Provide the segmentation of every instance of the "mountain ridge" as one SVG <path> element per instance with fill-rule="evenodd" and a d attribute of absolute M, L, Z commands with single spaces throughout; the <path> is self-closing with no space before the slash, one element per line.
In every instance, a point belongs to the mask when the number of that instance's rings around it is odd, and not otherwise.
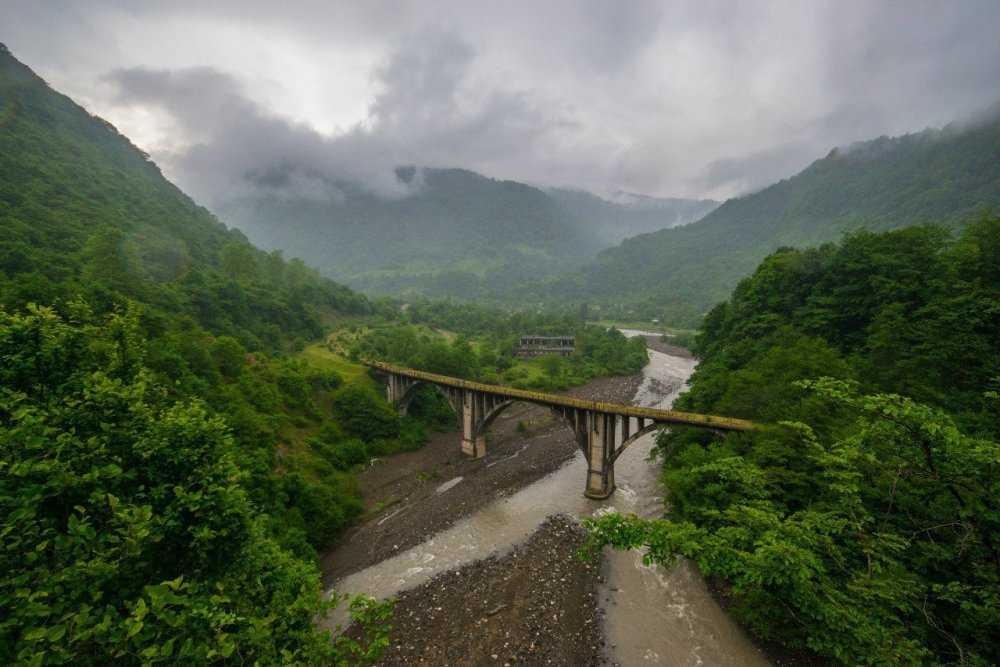
<path fill-rule="evenodd" d="M 231 334 L 252 349 L 274 349 L 293 337 L 319 337 L 324 309 L 370 310 L 365 298 L 317 274 L 299 261 L 285 262 L 280 254 L 267 254 L 251 245 L 240 231 L 229 228 L 164 177 L 158 167 L 111 124 L 97 117 L 54 89 L 5 49 L 0 50 L 0 222 L 5 232 L 0 241 L 0 298 L 8 306 L 72 301 L 78 294 L 109 308 L 122 297 L 136 299 L 169 313 L 190 315 L 215 334 Z"/>
<path fill-rule="evenodd" d="M 940 223 L 954 229 L 965 219 L 987 209 L 1000 207 L 1000 114 L 968 123 L 896 137 L 883 137 L 832 150 L 798 174 L 759 191 L 727 201 L 696 223 L 630 238 L 614 248 L 602 251 L 593 262 L 547 286 L 522 286 L 522 293 L 535 300 L 573 299 L 618 304 L 624 314 L 658 317 L 677 324 L 696 324 L 711 305 L 725 298 L 736 282 L 772 251 L 787 245 L 801 247 L 836 241 L 848 230 L 884 231 L 926 223 Z"/>
<path fill-rule="evenodd" d="M 321 268 L 328 275 L 369 293 L 388 293 L 403 297 L 455 297 L 465 299 L 502 300 L 511 287 L 526 277 L 542 281 L 550 280 L 637 231 L 689 221 L 714 203 L 651 199 L 623 205 L 586 193 L 565 190 L 547 191 L 519 181 L 494 179 L 463 168 L 410 167 L 396 168 L 397 181 L 411 191 L 397 198 L 381 197 L 349 184 L 335 184 L 336 196 L 310 201 L 273 194 L 248 196 L 219 207 L 218 214 L 247 233 L 248 237 L 266 249 L 280 249 Z M 614 229 L 604 224 L 613 219 L 623 223 Z"/>

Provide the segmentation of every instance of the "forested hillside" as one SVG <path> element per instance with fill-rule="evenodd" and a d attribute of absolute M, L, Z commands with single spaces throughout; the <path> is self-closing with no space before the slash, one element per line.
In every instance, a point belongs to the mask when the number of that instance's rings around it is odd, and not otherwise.
<path fill-rule="evenodd" d="M 578 272 L 548 287 L 527 286 L 523 292 L 533 300 L 574 299 L 609 304 L 649 317 L 658 317 L 677 325 L 696 323 L 712 304 L 720 300 L 769 253 L 784 245 L 800 247 L 836 240 L 847 229 L 882 231 L 933 222 L 954 228 L 969 215 L 1000 206 L 1000 110 L 994 109 L 992 115 L 974 122 L 895 138 L 885 137 L 833 151 L 797 175 L 756 193 L 728 201 L 697 223 L 635 237 L 605 252 Z"/>
<path fill-rule="evenodd" d="M 593 255 L 601 248 L 540 190 L 517 182 L 493 180 L 469 171 L 401 168 L 396 176 L 413 191 L 397 198 L 382 197 L 346 184 L 338 184 L 339 196 L 319 200 L 258 196 L 226 205 L 220 212 L 264 248 L 285 250 L 331 275 L 369 293 L 387 293 L 410 298 L 417 296 L 449 296 L 467 299 L 495 295 L 530 276 L 537 278 L 567 270 L 577 262 Z"/>
<path fill-rule="evenodd" d="M 226 220 L 246 231 L 252 241 L 267 249 L 280 249 L 369 294 L 390 294 L 407 298 L 444 296 L 509 303 L 513 287 L 526 281 L 548 282 L 628 237 L 693 221 L 719 204 L 709 201 L 629 197 L 626 202 L 611 201 L 583 192 L 564 190 L 543 191 L 515 181 L 498 181 L 461 169 L 399 168 L 396 173 L 403 191 L 396 197 L 379 196 L 346 183 L 331 184 L 329 196 L 316 198 L 259 194 L 225 204 L 219 210 Z"/>
<path fill-rule="evenodd" d="M 315 555 L 362 512 L 351 452 L 388 452 L 421 444 L 422 428 L 413 420 L 399 420 L 360 367 L 348 364 L 310 365 L 282 353 L 322 334 L 329 318 L 373 311 L 371 302 L 298 262 L 262 252 L 225 227 L 160 176 L 156 166 L 113 128 L 54 91 L 0 47 L 0 403 L 0 663 L 12 664 L 121 664 L 242 662 L 320 664 L 347 658 L 354 644 L 331 645 L 313 624 L 327 605 L 321 601 Z M 370 429 L 344 417 L 365 413 Z"/>
<path fill-rule="evenodd" d="M 90 302 L 108 308 L 112 291 L 144 301 L 160 311 L 191 316 L 214 333 L 232 335 L 248 347 L 273 349 L 297 337 L 316 337 L 322 333 L 321 318 L 324 311 L 367 312 L 371 307 L 364 298 L 318 275 L 300 261 L 285 262 L 279 252 L 268 255 L 251 246 L 241 234 L 228 229 L 162 177 L 157 167 L 114 128 L 54 91 L 0 47 L 0 223 L 5 231 L 0 243 L 0 302 L 15 307 L 33 301 L 46 304 L 84 294 Z"/>
<path fill-rule="evenodd" d="M 838 664 L 996 664 L 1000 659 L 1000 315 L 1000 216 L 983 216 L 967 222 L 957 234 L 942 226 L 923 226 L 882 233 L 854 232 L 835 244 L 804 250 L 782 249 L 771 255 L 707 316 L 695 347 L 701 362 L 677 408 L 758 420 L 761 430 L 719 439 L 679 428 L 659 439 L 672 518 L 651 522 L 613 516 L 594 525 L 594 544 L 649 545 L 652 560 L 669 564 L 679 554 L 695 559 L 704 574 L 726 582 L 737 599 L 736 612 L 758 635 L 833 658 Z"/>

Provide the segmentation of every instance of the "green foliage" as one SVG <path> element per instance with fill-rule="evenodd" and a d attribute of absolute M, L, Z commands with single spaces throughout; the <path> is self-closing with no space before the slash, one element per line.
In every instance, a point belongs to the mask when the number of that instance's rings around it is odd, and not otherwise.
<path fill-rule="evenodd" d="M 407 410 L 407 415 L 426 425 L 444 431 L 458 427 L 458 420 L 454 409 L 444 395 L 434 387 L 427 385 L 423 385 L 416 388 Z"/>
<path fill-rule="evenodd" d="M 737 614 L 760 636 L 817 652 L 842 664 L 995 664 L 1000 655 L 1000 507 L 997 380 L 1000 357 L 1000 277 L 994 262 L 1000 255 L 1000 216 L 983 216 L 968 223 L 954 242 L 943 229 L 929 226 L 877 234 L 849 233 L 839 245 L 804 251 L 782 249 L 772 255 L 721 304 L 710 310 L 694 350 L 702 359 L 678 407 L 784 424 L 716 439 L 704 433 L 678 428 L 658 440 L 673 517 L 655 522 L 614 515 L 591 523 L 593 550 L 605 543 L 621 548 L 649 547 L 648 560 L 668 564 L 679 555 L 694 559 L 705 574 L 728 580 L 738 601 Z"/>
<path fill-rule="evenodd" d="M 992 663 L 1000 657 L 994 640 L 1000 630 L 1000 575 L 997 546 L 1000 539 L 1000 508 L 997 503 L 1000 444 L 964 437 L 945 414 L 893 394 L 859 396 L 849 384 L 827 379 L 801 385 L 834 405 L 847 406 L 861 416 L 849 436 L 824 443 L 803 423 L 787 425 L 811 482 L 808 487 L 789 486 L 782 481 L 788 459 L 765 461 L 755 449 L 743 457 L 722 446 L 703 453 L 699 460 L 678 458 L 670 463 L 673 480 L 685 477 L 683 520 L 647 521 L 614 515 L 589 522 L 592 550 L 608 543 L 617 548 L 648 547 L 646 560 L 668 565 L 679 555 L 694 559 L 705 575 L 727 578 L 740 602 L 736 613 L 759 635 L 797 647 L 807 647 L 842 664 L 922 664 L 932 662 Z"/>
<path fill-rule="evenodd" d="M 0 312 L 0 633 L 0 659 L 7 664 L 117 664 L 188 663 L 331 664 L 384 646 L 383 628 L 376 631 L 371 647 L 331 642 L 327 633 L 315 631 L 315 618 L 336 603 L 321 602 L 318 573 L 310 562 L 292 556 L 267 535 L 267 521 L 242 487 L 248 476 L 237 464 L 237 447 L 224 422 L 197 400 L 174 400 L 142 364 L 142 338 L 134 309 L 96 321 L 77 303 L 71 321 L 64 320 L 50 309 L 33 307 L 23 314 Z M 373 622 L 384 622 L 385 605 L 359 602 L 355 610 Z M 309 511 L 337 504 L 320 497 Z"/>
<path fill-rule="evenodd" d="M 969 221 L 954 242 L 941 227 L 925 226 L 878 234 L 863 232 L 846 235 L 840 245 L 802 251 L 783 248 L 765 260 L 755 273 L 737 286 L 730 300 L 711 309 L 693 350 L 702 360 L 692 380 L 692 391 L 678 402 L 680 408 L 706 412 L 715 411 L 771 421 L 787 417 L 816 424 L 819 415 L 790 411 L 790 401 L 772 392 L 795 393 L 790 381 L 823 375 L 858 379 L 866 389 L 904 394 L 947 410 L 969 430 L 995 436 L 998 432 L 990 402 L 983 396 L 992 378 L 1000 375 L 1000 321 L 995 317 L 1000 299 L 1000 277 L 980 259 L 993 256 L 1000 245 L 1000 216 L 985 216 Z M 739 404 L 749 396 L 761 394 L 756 406 Z"/>
<path fill-rule="evenodd" d="M 637 372 L 648 363 L 644 337 L 629 339 L 617 329 L 586 325 L 576 317 L 557 313 L 510 313 L 482 307 L 425 301 L 413 304 L 406 314 L 411 324 L 396 322 L 382 326 L 374 325 L 350 345 L 352 353 L 358 357 L 383 359 L 408 367 L 445 375 L 544 391 L 561 391 L 585 383 L 598 376 L 626 375 Z M 528 332 L 543 335 L 573 334 L 576 338 L 576 352 L 566 357 L 554 355 L 532 359 L 515 359 L 513 354 L 519 338 Z M 417 322 L 442 328 L 453 327 L 461 333 L 450 340 L 422 333 Z M 476 337 L 475 343 L 467 335 Z"/>
<path fill-rule="evenodd" d="M 331 543 L 363 510 L 356 481 L 324 459 L 325 451 L 307 444 L 321 429 L 331 444 L 353 454 L 352 441 L 338 436 L 330 395 L 344 383 L 339 373 L 288 359 L 267 357 L 323 333 L 322 321 L 339 313 L 367 313 L 368 300 L 319 276 L 301 262 L 259 252 L 164 180 L 152 162 L 111 127 L 51 90 L 0 46 L 0 287 L 0 559 L 0 661 L 9 664 L 130 664 L 175 663 L 342 664 L 373 658 L 385 643 L 383 627 L 362 645 L 314 631 L 314 620 L 331 606 L 321 601 L 315 550 Z M 356 600 L 355 613 L 379 623 L 389 609 L 385 604 Z"/>
<path fill-rule="evenodd" d="M 550 283 L 525 285 L 521 291 L 526 302 L 587 301 L 601 308 L 601 314 L 659 319 L 679 326 L 697 325 L 713 303 L 725 298 L 729 291 L 770 253 L 783 246 L 802 247 L 835 241 L 846 231 L 866 228 L 876 233 L 935 221 L 955 229 L 966 219 L 984 210 L 1000 208 L 1000 115 L 977 122 L 895 138 L 884 137 L 842 149 L 836 149 L 795 176 L 748 195 L 727 202 L 695 223 L 637 236 L 599 254 L 597 258 L 578 271 Z"/>
<path fill-rule="evenodd" d="M 345 432 L 351 437 L 359 438 L 367 443 L 394 438 L 399 434 L 399 418 L 390 405 L 373 390 L 355 385 L 351 385 L 340 391 L 334 399 L 333 407 Z"/>

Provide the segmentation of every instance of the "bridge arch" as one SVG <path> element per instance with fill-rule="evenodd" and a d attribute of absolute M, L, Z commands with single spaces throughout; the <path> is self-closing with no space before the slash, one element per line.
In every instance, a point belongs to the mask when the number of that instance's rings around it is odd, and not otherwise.
<path fill-rule="evenodd" d="M 507 400 L 498 404 L 487 412 L 476 429 L 476 435 L 485 435 L 489 428 L 499 415 L 519 401 Z"/>
<path fill-rule="evenodd" d="M 409 407 L 420 388 L 426 386 L 431 386 L 448 401 L 457 420 L 461 423 L 462 415 L 461 397 L 449 388 L 433 382 L 422 380 L 416 380 L 406 388 L 398 399 L 397 404 L 400 416 L 408 414 Z"/>
<path fill-rule="evenodd" d="M 501 402 L 486 413 L 481 422 L 475 429 L 474 436 L 483 437 L 496 419 L 504 412 L 518 403 L 529 404 L 545 408 L 567 429 L 573 433 L 578 446 L 585 455 L 587 454 L 586 442 L 574 420 L 563 410 L 555 406 L 529 399 L 512 399 Z"/>
<path fill-rule="evenodd" d="M 668 423 L 654 422 L 651 424 L 644 426 L 624 440 L 615 450 L 610 458 L 609 463 L 613 464 L 626 448 L 640 438 L 650 433 L 662 430 L 668 427 Z"/>

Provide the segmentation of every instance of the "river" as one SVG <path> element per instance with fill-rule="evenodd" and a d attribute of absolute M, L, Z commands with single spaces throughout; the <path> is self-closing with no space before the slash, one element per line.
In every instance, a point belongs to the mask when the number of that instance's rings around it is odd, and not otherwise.
<path fill-rule="evenodd" d="M 418 585 L 444 571 L 482 559 L 491 554 L 503 554 L 530 535 L 548 515 L 564 514 L 579 518 L 615 511 L 650 518 L 662 515 L 663 503 L 657 479 L 658 465 L 647 460 L 656 436 L 650 435 L 635 441 L 615 464 L 617 491 L 604 502 L 585 498 L 581 491 L 587 465 L 581 453 L 560 469 L 504 499 L 498 500 L 413 548 L 338 581 L 332 587 L 340 593 L 366 593 L 380 599 Z M 607 580 L 600 595 L 607 612 L 604 629 L 612 660 L 619 665 L 769 665 L 743 633 L 715 603 L 695 566 L 684 560 L 669 569 L 643 566 L 641 552 L 608 552 Z M 643 369 L 644 377 L 633 402 L 646 407 L 669 407 L 683 389 L 696 363 L 691 359 L 650 351 L 650 363 Z"/>

